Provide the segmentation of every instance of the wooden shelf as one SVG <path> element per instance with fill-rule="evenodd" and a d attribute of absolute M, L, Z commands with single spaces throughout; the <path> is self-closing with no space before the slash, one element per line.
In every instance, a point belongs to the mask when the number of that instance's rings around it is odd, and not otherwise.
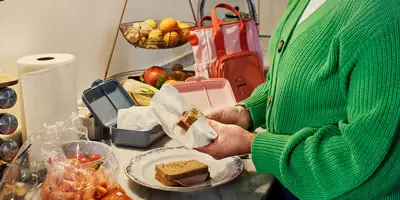
<path fill-rule="evenodd" d="M 18 79 L 12 76 L 2 73 L 0 73 L 0 88 L 2 88 L 15 85 L 18 83 Z"/>

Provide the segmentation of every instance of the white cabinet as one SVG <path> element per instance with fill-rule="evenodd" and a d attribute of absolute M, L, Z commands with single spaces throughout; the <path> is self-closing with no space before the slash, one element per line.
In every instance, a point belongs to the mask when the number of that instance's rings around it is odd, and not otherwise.
<path fill-rule="evenodd" d="M 255 2 L 258 14 L 258 20 L 260 24 L 260 35 L 266 36 L 270 36 L 272 33 L 276 25 L 279 21 L 285 10 L 288 2 L 288 0 L 256 0 Z"/>

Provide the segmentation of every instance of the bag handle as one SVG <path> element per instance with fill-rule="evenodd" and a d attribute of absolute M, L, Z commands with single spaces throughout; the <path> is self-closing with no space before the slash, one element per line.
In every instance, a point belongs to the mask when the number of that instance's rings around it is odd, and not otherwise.
<path fill-rule="evenodd" d="M 212 21 L 212 20 L 211 16 L 204 16 L 204 17 L 200 19 L 198 26 L 201 27 L 204 21 Z"/>
<path fill-rule="evenodd" d="M 229 5 L 224 3 L 218 3 L 213 9 L 211 13 L 211 18 L 215 32 L 214 33 L 214 40 L 216 48 L 216 53 L 218 58 L 220 58 L 225 55 L 226 55 L 226 51 L 224 42 L 224 38 L 223 34 L 221 30 L 221 25 L 226 24 L 217 17 L 216 13 L 216 9 L 219 8 L 224 8 L 233 12 L 239 18 L 239 22 L 240 40 L 241 50 L 243 51 L 247 51 L 249 50 L 246 31 L 246 24 L 244 23 L 242 18 L 240 14 L 236 9 Z"/>

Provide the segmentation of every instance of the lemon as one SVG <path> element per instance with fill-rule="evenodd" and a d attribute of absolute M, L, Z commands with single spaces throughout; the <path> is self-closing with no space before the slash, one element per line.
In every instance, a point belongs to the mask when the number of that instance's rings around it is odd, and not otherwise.
<path fill-rule="evenodd" d="M 143 21 L 148 24 L 154 29 L 158 28 L 157 27 L 157 25 L 156 21 L 150 19 L 148 20 Z"/>
<path fill-rule="evenodd" d="M 138 41 L 139 43 L 140 37 L 140 35 L 138 30 L 131 30 L 127 33 L 126 37 L 131 43 L 136 44 Z"/>
<path fill-rule="evenodd" d="M 177 45 L 179 41 L 179 37 L 178 33 L 174 31 L 171 31 L 165 34 L 163 39 L 166 44 L 166 46 L 173 46 Z"/>
<path fill-rule="evenodd" d="M 143 22 L 141 23 L 140 24 L 141 28 L 140 31 L 140 35 L 145 37 L 149 36 L 147 35 L 154 29 L 148 24 Z"/>
<path fill-rule="evenodd" d="M 157 29 L 153 30 L 149 33 L 148 38 L 150 40 L 154 40 L 158 41 L 163 40 L 163 35 L 161 30 L 160 30 Z"/>
<path fill-rule="evenodd" d="M 181 42 L 185 42 L 189 40 L 189 38 L 191 26 L 187 24 L 183 23 L 182 22 L 179 26 L 179 27 L 181 30 L 179 33 L 179 38 Z"/>
<path fill-rule="evenodd" d="M 168 80 L 164 82 L 164 85 L 176 83 L 178 81 L 174 80 Z"/>
<path fill-rule="evenodd" d="M 132 28 L 136 30 L 142 29 L 141 28 L 141 27 L 140 23 L 136 22 L 137 23 L 133 23 Z"/>

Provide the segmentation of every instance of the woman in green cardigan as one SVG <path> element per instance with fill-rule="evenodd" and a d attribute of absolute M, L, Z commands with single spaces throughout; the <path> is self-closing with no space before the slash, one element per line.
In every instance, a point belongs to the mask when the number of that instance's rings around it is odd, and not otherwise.
<path fill-rule="evenodd" d="M 299 21 L 310 0 L 289 0 L 288 6 L 270 41 L 270 69 L 267 75 L 267 81 L 258 87 L 248 99 L 233 107 L 224 108 L 210 114 L 211 124 L 220 136 L 213 143 L 198 150 L 209 154 L 218 159 L 250 152 L 258 173 L 271 173 L 291 192 L 300 199 L 310 200 L 335 199 L 400 199 L 400 0 L 328 0 L 302 22 Z M 262 126 L 266 126 L 266 132 L 255 135 L 248 132 Z"/>

